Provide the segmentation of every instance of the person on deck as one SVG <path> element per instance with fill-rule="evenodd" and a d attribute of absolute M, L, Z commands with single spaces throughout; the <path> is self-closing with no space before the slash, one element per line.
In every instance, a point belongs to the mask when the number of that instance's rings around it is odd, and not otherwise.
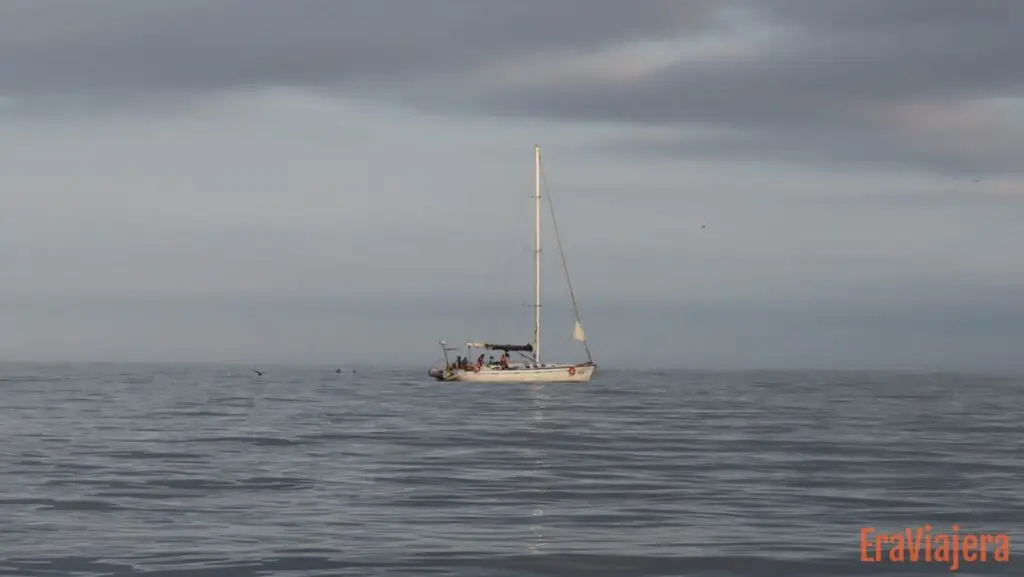
<path fill-rule="evenodd" d="M 499 364 L 502 369 L 507 370 L 508 368 L 508 363 L 509 357 L 507 352 L 504 352 L 500 358 Z"/>

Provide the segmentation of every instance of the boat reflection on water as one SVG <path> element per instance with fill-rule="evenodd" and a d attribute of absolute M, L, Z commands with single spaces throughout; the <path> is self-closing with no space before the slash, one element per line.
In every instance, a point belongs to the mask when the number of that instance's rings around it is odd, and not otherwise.
<path fill-rule="evenodd" d="M 545 453 L 542 448 L 547 431 L 545 425 L 545 414 L 548 399 L 544 384 L 538 384 L 527 386 L 527 396 L 531 399 L 530 414 L 532 421 L 528 427 L 531 439 L 524 452 L 533 464 L 529 475 L 534 478 L 535 503 L 532 510 L 532 521 L 530 528 L 533 538 L 527 543 L 526 548 L 529 552 L 535 554 L 540 553 L 545 543 L 543 527 L 547 488 Z"/>

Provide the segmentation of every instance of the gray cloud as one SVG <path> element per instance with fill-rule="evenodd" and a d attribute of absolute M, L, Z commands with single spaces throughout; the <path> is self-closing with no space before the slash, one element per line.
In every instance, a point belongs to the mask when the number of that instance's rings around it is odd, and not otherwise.
<path fill-rule="evenodd" d="M 16 1 L 0 8 L 0 92 L 25 95 L 60 93 L 144 93 L 208 91 L 259 86 L 329 86 L 350 81 L 416 77 L 455 70 L 510 53 L 569 46 L 584 49 L 646 35 L 668 35 L 682 28 L 698 26 L 712 3 L 705 0 L 684 5 L 668 0 L 648 0 L 627 4 L 611 0 L 572 0 L 553 3 L 542 0 L 483 3 L 466 0 L 417 2 L 302 0 L 140 0 L 90 2 L 88 6 L 66 2 L 58 5 Z"/>
<path fill-rule="evenodd" d="M 1024 46 L 1024 6 L 1010 1 L 968 5 L 962 2 L 923 2 L 847 3 L 826 1 L 809 3 L 753 3 L 767 22 L 777 22 L 781 30 L 749 60 L 684 62 L 643 80 L 609 90 L 577 90 L 571 86 L 562 87 L 549 104 L 557 114 L 658 122 L 678 120 L 743 125 L 813 124 L 828 120 L 855 120 L 866 107 L 909 99 L 942 100 L 966 97 L 1015 96 L 1024 83 L 1024 64 L 1017 56 Z M 524 109 L 545 104 L 538 93 L 535 101 L 523 98 Z M 912 5 L 919 19 L 899 18 Z"/>
<path fill-rule="evenodd" d="M 862 164 L 918 168 L 957 174 L 1019 172 L 1024 133 L 1018 116 L 987 99 L 1016 98 L 1024 83 L 1024 5 L 1014 1 L 899 0 L 854 3 L 831 0 L 732 1 L 574 0 L 485 3 L 462 0 L 423 2 L 337 2 L 329 0 L 158 0 L 43 3 L 19 0 L 0 5 L 0 93 L 42 102 L 58 97 L 77 102 L 126 102 L 203 95 L 214 91 L 289 86 L 381 97 L 462 113 L 475 109 L 485 114 L 675 127 L 675 136 L 661 136 L 657 145 L 626 141 L 626 147 L 683 155 Z M 540 74 L 527 86 L 481 79 L 478 73 L 498 64 L 566 54 L 583 55 L 629 41 L 714 38 L 730 32 L 722 41 L 739 47 L 760 37 L 737 56 L 695 56 L 633 79 L 594 84 L 556 73 L 547 80 Z M 726 134 L 693 136 L 694 127 L 725 130 Z"/>
<path fill-rule="evenodd" d="M 602 86 L 555 83 L 494 94 L 486 107 L 492 113 L 578 120 L 611 120 L 648 125 L 681 127 L 676 137 L 661 137 L 651 148 L 701 156 L 909 165 L 955 173 L 1020 171 L 1019 153 L 1024 144 L 1024 132 L 1019 112 L 985 111 L 983 104 L 966 111 L 973 99 L 1016 99 L 1024 85 L 1024 63 L 1017 55 L 1024 51 L 1024 5 L 1008 1 L 984 3 L 899 1 L 880 3 L 816 2 L 749 2 L 748 7 L 777 29 L 770 40 L 746 58 L 685 61 L 633 82 Z M 726 135 L 688 136 L 689 127 L 716 128 L 727 131 Z M 959 123 L 944 128 L 943 123 L 967 113 L 979 114 L 978 119 L 964 118 Z"/>
<path fill-rule="evenodd" d="M 468 0 L 439 0 L 431 3 L 240 0 L 141 0 L 129 3 L 112 0 L 44 5 L 35 1 L 17 0 L 0 5 L 0 85 L 6 93 L 213 90 L 237 87 L 334 85 L 348 80 L 437 73 L 485 63 L 497 57 L 538 53 L 565 48 L 586 51 L 635 40 L 694 36 L 719 30 L 727 9 L 743 9 L 778 27 L 778 35 L 753 61 L 689 63 L 619 89 L 637 100 L 628 118 L 692 119 L 688 109 L 699 104 L 703 119 L 785 121 L 814 118 L 816 108 L 836 99 L 827 109 L 862 98 L 985 94 L 1019 87 L 1024 66 L 1016 55 L 1024 40 L 1024 8 L 1011 0 L 995 0 L 979 4 L 940 0 L 853 4 L 831 1 L 733 2 L 646 0 L 625 4 L 611 0 L 526 0 L 514 3 L 481 3 Z M 596 95 L 618 102 L 619 92 L 596 91 Z M 598 97 L 593 104 L 599 112 L 611 106 Z M 754 93 L 733 89 L 759 87 Z"/>
<path fill-rule="evenodd" d="M 758 162 L 770 161 L 838 168 L 874 169 L 882 171 L 921 167 L 946 176 L 961 178 L 995 174 L 1020 172 L 1020 162 L 1012 155 L 1018 147 L 1009 147 L 979 155 L 965 142 L 964 150 L 935 150 L 913 139 L 851 123 L 846 125 L 821 123 L 805 124 L 768 129 L 752 128 L 731 134 L 691 136 L 684 130 L 669 138 L 646 139 L 629 136 L 613 137 L 593 144 L 592 149 L 602 153 L 629 157 L 646 156 L 712 161 L 725 158 Z M 1024 129 L 1020 136 L 1024 144 Z"/>

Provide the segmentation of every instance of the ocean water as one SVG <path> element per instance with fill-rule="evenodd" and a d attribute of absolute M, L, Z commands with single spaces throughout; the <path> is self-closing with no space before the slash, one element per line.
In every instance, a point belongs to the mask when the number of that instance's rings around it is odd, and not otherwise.
<path fill-rule="evenodd" d="M 1 575 L 298 576 L 700 576 L 831 577 L 847 575 L 949 575 L 949 564 L 861 562 L 860 528 L 892 533 L 930 523 L 936 532 L 1007 533 L 1011 539 L 1011 563 L 960 564 L 957 575 L 1022 575 L 1024 548 L 1024 378 L 935 374 L 638 372 L 602 370 L 589 385 L 483 385 L 434 383 L 420 370 L 318 367 L 268 367 L 261 378 L 244 367 L 172 365 L 7 365 L 0 368 L 0 557 Z"/>

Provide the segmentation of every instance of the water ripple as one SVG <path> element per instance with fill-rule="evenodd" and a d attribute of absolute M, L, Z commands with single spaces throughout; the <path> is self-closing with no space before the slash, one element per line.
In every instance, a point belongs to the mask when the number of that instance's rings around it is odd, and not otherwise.
<path fill-rule="evenodd" d="M 1024 534 L 1024 379 L 927 374 L 604 372 L 588 386 L 505 386 L 433 383 L 417 373 L 391 369 L 336 375 L 332 369 L 272 367 L 264 377 L 212 366 L 5 366 L 0 376 L 5 401 L 0 409 L 0 552 L 0 575 L 260 576 L 264 575 L 631 576 L 757 576 L 932 575 L 948 567 L 859 563 L 859 529 L 865 525 L 892 532 L 929 523 L 944 532 L 955 522 L 969 531 L 1006 532 L 1018 543 Z M 1018 575 L 1020 567 L 992 564 L 960 567 L 962 575 Z"/>

